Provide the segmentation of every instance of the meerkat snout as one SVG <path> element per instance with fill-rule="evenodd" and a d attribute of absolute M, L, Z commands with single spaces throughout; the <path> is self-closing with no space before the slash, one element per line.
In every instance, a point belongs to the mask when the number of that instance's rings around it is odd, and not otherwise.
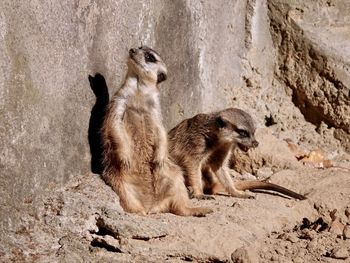
<path fill-rule="evenodd" d="M 132 47 L 129 51 L 130 58 L 131 57 L 136 53 L 136 50 L 133 48 Z"/>
<path fill-rule="evenodd" d="M 255 130 L 236 129 L 236 131 L 238 135 L 235 140 L 237 145 L 242 151 L 246 152 L 250 149 L 258 147 L 259 143 L 255 138 L 254 135 Z"/>

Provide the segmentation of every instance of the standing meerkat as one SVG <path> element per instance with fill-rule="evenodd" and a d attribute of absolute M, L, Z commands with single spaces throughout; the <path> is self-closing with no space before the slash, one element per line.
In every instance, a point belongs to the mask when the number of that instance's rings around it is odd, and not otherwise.
<path fill-rule="evenodd" d="M 204 207 L 190 207 L 187 190 L 184 184 L 181 169 L 169 160 L 167 134 L 163 126 L 158 85 L 167 78 L 167 68 L 159 55 L 153 50 L 147 47 L 143 47 L 129 50 L 128 71 L 123 85 L 115 94 L 109 104 L 102 129 L 103 144 L 104 150 L 103 170 L 102 177 L 119 196 L 121 205 L 125 211 L 144 215 L 149 213 L 168 212 L 185 216 L 203 216 L 212 211 Z"/>
<path fill-rule="evenodd" d="M 189 119 L 184 120 L 169 132 L 169 150 L 171 156 L 176 163 L 183 168 L 185 176 L 186 185 L 192 189 L 193 197 L 200 199 L 207 198 L 211 196 L 204 195 L 204 191 L 214 194 L 223 190 L 222 187 L 232 196 L 242 198 L 252 198 L 252 195 L 243 191 L 258 189 L 273 190 L 298 199 L 305 199 L 305 197 L 292 191 L 277 185 L 271 183 L 260 181 L 243 181 L 233 182 L 232 178 L 229 172 L 229 163 L 232 151 L 236 146 L 245 152 L 252 148 L 258 147 L 258 143 L 254 136 L 256 128 L 250 115 L 242 110 L 233 108 L 229 108 L 222 111 L 209 114 L 199 114 Z"/>

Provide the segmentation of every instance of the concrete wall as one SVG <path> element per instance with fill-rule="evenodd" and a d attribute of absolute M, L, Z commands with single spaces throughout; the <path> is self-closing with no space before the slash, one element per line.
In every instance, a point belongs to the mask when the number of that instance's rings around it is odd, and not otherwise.
<path fill-rule="evenodd" d="M 5 0 L 0 2 L 0 118 L 1 122 L 0 139 L 2 146 L 0 150 L 1 181 L 0 198 L 3 205 L 22 202 L 26 198 L 32 198 L 48 185 L 65 182 L 71 175 L 87 172 L 90 168 L 90 156 L 87 134 L 91 108 L 96 100 L 89 86 L 88 75 L 99 71 L 105 76 L 111 95 L 116 91 L 123 79 L 126 70 L 125 61 L 130 47 L 145 44 L 153 47 L 161 53 L 169 68 L 169 79 L 161 88 L 165 125 L 169 128 L 175 125 L 182 118 L 191 116 L 203 110 L 207 111 L 225 107 L 228 103 L 224 93 L 224 88 L 239 87 L 241 67 L 239 57 L 244 49 L 245 15 L 245 1 L 200 2 L 196 1 L 97 1 L 90 0 L 64 1 L 35 1 Z"/>

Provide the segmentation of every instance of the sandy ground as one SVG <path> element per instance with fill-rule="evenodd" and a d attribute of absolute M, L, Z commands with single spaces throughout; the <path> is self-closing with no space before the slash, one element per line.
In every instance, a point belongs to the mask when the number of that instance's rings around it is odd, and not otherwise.
<path fill-rule="evenodd" d="M 0 257 L 2 262 L 181 262 L 185 261 L 200 262 L 326 262 L 349 262 L 350 244 L 350 170 L 335 167 L 324 169 L 319 169 L 303 165 L 292 168 L 271 172 L 270 181 L 306 195 L 309 199 L 301 201 L 290 199 L 277 194 L 255 193 L 256 198 L 247 200 L 217 195 L 214 200 L 193 200 L 194 205 L 209 206 L 215 211 L 211 214 L 201 218 L 176 216 L 171 214 L 159 214 L 144 217 L 123 212 L 116 195 L 96 174 L 89 174 L 75 177 L 63 188 L 53 189 L 42 199 L 33 204 L 30 200 L 25 209 L 29 212 L 21 217 L 21 222 L 14 224 L 0 246 Z M 257 174 L 261 175 L 276 168 L 279 158 L 273 160 L 273 169 L 263 166 Z M 264 154 L 264 143 L 256 157 Z M 344 162 L 345 167 L 349 164 Z"/>

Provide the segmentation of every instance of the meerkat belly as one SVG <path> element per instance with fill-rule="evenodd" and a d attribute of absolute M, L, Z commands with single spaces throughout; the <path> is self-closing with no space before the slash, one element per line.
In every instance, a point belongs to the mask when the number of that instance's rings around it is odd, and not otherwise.
<path fill-rule="evenodd" d="M 154 125 L 150 116 L 146 113 L 138 113 L 132 110 L 127 110 L 125 116 L 126 128 L 130 137 L 132 149 L 133 159 L 134 162 L 145 162 L 149 163 L 153 158 L 155 139 L 156 139 Z"/>
<path fill-rule="evenodd" d="M 152 161 L 154 157 L 154 149 L 155 141 L 157 138 L 152 117 L 146 109 L 138 107 L 136 109 L 133 105 L 126 107 L 124 118 L 125 126 L 130 138 L 131 155 L 132 161 L 131 172 L 134 176 L 129 177 L 127 180 L 137 188 L 137 194 L 142 201 L 145 207 L 148 207 L 147 203 L 152 203 L 153 201 L 151 197 L 153 197 L 156 177 L 155 179 L 152 169 Z"/>

